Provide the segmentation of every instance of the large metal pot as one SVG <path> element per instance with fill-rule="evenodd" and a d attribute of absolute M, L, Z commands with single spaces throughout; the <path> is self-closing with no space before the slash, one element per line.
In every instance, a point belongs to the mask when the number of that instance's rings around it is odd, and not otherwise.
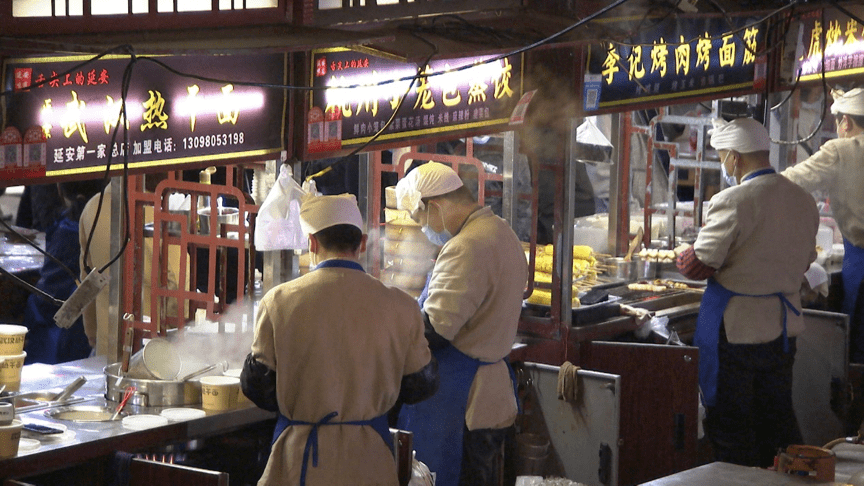
<path fill-rule="evenodd" d="M 180 381 L 176 380 L 157 380 L 133 378 L 127 376 L 119 377 L 120 362 L 105 366 L 104 371 L 106 378 L 106 391 L 105 398 L 111 401 L 120 403 L 127 387 L 133 386 L 137 389 L 129 401 L 132 405 L 149 407 L 164 406 L 180 406 L 197 404 L 201 402 L 201 386 L 199 381 L 195 380 Z"/>

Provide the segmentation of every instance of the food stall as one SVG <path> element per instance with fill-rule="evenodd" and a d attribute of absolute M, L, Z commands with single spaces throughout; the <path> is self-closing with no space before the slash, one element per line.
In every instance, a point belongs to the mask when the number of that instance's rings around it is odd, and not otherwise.
<path fill-rule="evenodd" d="M 322 172 L 309 170 L 312 162 L 324 160 L 324 172 L 351 164 L 356 173 L 358 199 L 371 234 L 366 266 L 372 274 L 415 295 L 421 289 L 430 258 L 414 230 L 387 202 L 387 190 L 415 161 L 436 160 L 454 165 L 487 205 L 497 200 L 497 212 L 517 229 L 532 267 L 543 261 L 550 271 L 533 273 L 511 358 L 518 372 L 523 409 L 521 434 L 546 434 L 556 453 L 534 457 L 540 470 L 593 484 L 633 484 L 694 466 L 700 460 L 698 434 L 697 349 L 686 345 L 696 320 L 702 283 L 681 280 L 667 254 L 681 238 L 693 237 L 719 164 L 706 147 L 708 120 L 728 110 L 762 105 L 776 55 L 753 56 L 777 37 L 775 18 L 696 16 L 641 29 L 634 44 L 599 45 L 592 42 L 616 30 L 636 32 L 638 21 L 624 17 L 522 54 L 500 46 L 479 49 L 439 38 L 445 52 L 431 53 L 427 45 L 398 30 L 352 33 L 360 47 L 342 38 L 316 50 L 235 58 L 245 68 L 269 69 L 264 78 L 276 85 L 303 84 L 311 90 L 299 96 L 263 91 L 262 111 L 249 128 L 225 133 L 192 116 L 177 127 L 171 141 L 189 152 L 144 156 L 133 146 L 111 165 L 114 216 L 123 212 L 122 185 L 128 181 L 134 228 L 123 264 L 110 267 L 113 281 L 126 280 L 123 286 L 112 287 L 112 322 L 104 361 L 91 371 L 95 383 L 103 365 L 122 361 L 125 330 L 134 329 L 130 354 L 142 345 L 141 339 L 199 324 L 220 333 L 248 330 L 252 320 L 225 321 L 229 293 L 242 300 L 302 273 L 303 257 L 290 250 L 255 256 L 254 227 L 257 208 L 283 163 L 292 167 L 296 179 L 324 181 Z M 123 441 L 139 451 L 173 440 L 194 440 L 218 418 L 227 422 L 217 433 L 270 418 L 247 409 L 133 433 L 111 424 L 105 442 L 94 440 L 91 446 L 101 453 Z M 41 141 L 45 164 L 5 172 L 8 182 L 30 182 L 34 169 L 40 177 L 77 177 L 100 174 L 107 160 L 75 159 L 57 137 Z M 591 402 L 584 409 L 554 400 L 554 376 L 567 361 L 578 366 Z M 601 227 L 580 232 L 578 219 L 598 216 L 576 209 L 591 199 L 591 173 L 599 164 L 608 177 L 608 213 L 600 213 Z M 607 117 L 610 152 L 578 137 L 588 117 Z M 227 166 L 225 186 L 183 179 L 179 169 L 205 172 L 210 165 Z M 151 273 L 161 279 L 148 306 L 139 298 L 144 287 L 145 244 L 152 248 Z M 178 265 L 180 289 L 167 286 L 168 255 L 179 247 L 186 260 Z M 39 460 L 28 454 L 14 460 L 17 477 L 40 471 Z M 233 286 L 221 280 L 230 250 L 242 255 Z M 690 130 L 684 143 L 659 139 L 663 126 L 684 125 Z M 835 316 L 816 316 L 829 324 L 814 356 L 837 340 Z M 147 173 L 172 172 L 155 192 L 144 190 Z M 649 66 L 650 50 L 666 48 L 664 71 Z M 239 209 L 237 219 L 220 220 L 220 197 Z M 29 126 L 45 102 L 33 96 L 23 117 Z M 64 466 L 59 447 L 44 449 L 51 468 Z M 832 357 L 829 379 L 845 380 L 845 365 Z M 196 259 L 207 261 L 207 283 L 197 289 Z M 692 181 L 692 206 L 680 203 L 678 187 Z M 37 73 L 40 65 L 13 59 L 9 68 Z M 703 104 L 700 114 L 670 112 L 670 106 Z M 384 79 L 393 81 L 384 94 L 372 88 L 354 89 Z M 185 70 L 188 62 L 212 65 L 206 56 L 185 58 L 175 68 Z M 104 391 L 94 385 L 87 397 L 104 406 Z M 539 289 L 550 291 L 547 303 L 531 302 Z M 172 194 L 189 200 L 187 208 L 172 207 Z M 244 188 L 246 172 L 253 171 L 257 189 Z M 121 249 L 120 231 L 112 234 L 112 255 Z M 177 85 L 177 100 L 193 95 L 186 85 Z M 584 297 L 593 291 L 606 297 L 593 305 Z M 131 85 L 131 92 L 146 98 L 147 87 Z M 198 209 L 210 206 L 211 217 L 198 218 Z M 263 260 L 261 279 L 253 272 L 258 259 Z M 537 19 L 525 15 L 525 25 L 542 25 Z M 184 303 L 168 312 L 170 298 Z M 144 223 L 146 211 L 153 211 L 153 223 Z M 81 137 L 80 125 L 74 125 L 70 135 Z M 538 273 L 549 273 L 549 282 L 539 282 Z M 554 22 L 543 16 L 542 32 Z M 227 93 L 213 85 L 215 98 Z M 589 272 L 577 260 L 592 262 Z M 121 179 L 128 160 L 129 178 Z M 733 97 L 739 104 L 718 102 Z M 586 300 L 574 308 L 574 297 Z"/>

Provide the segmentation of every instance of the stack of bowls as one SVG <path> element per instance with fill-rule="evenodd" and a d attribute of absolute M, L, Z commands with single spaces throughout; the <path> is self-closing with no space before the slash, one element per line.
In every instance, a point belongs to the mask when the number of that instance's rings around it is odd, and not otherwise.
<path fill-rule="evenodd" d="M 9 324 L 0 324 L 0 385 L 6 385 L 5 391 L 19 391 L 21 382 L 21 374 L 26 356 L 24 349 L 25 336 L 28 330 L 25 326 Z"/>

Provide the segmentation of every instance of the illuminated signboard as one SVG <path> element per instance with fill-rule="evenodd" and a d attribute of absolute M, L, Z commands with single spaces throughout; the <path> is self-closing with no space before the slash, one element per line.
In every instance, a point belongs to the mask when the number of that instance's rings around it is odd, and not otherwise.
<path fill-rule="evenodd" d="M 801 42 L 797 45 L 803 50 L 797 53 L 796 74 L 800 71 L 800 81 L 808 81 L 820 79 L 823 71 L 823 54 L 825 78 L 834 78 L 864 73 L 864 26 L 855 19 L 837 10 L 829 9 L 822 11 L 813 11 L 801 19 Z M 864 15 L 864 8 L 849 7 L 857 18 Z"/>
<path fill-rule="evenodd" d="M 285 84 L 285 54 L 239 56 L 182 56 L 153 58 L 179 72 L 210 79 L 206 81 L 173 73 L 156 63 L 140 58 L 132 67 L 126 105 L 126 126 L 129 135 L 128 146 L 121 127 L 112 143 L 112 136 L 119 120 L 124 72 L 130 64 L 129 56 L 108 57 L 81 65 L 90 58 L 83 57 L 11 59 L 4 64 L 5 126 L 17 128 L 21 134 L 35 131 L 45 137 L 36 137 L 44 149 L 29 151 L 42 157 L 22 157 L 19 163 L 0 167 L 0 180 L 28 177 L 61 175 L 103 171 L 111 155 L 112 169 L 121 169 L 126 155 L 131 168 L 219 161 L 233 158 L 278 153 L 284 146 L 283 125 L 286 97 L 283 89 L 244 85 L 250 83 Z M 39 82 L 71 70 L 68 74 L 38 86 Z"/>
<path fill-rule="evenodd" d="M 307 154 L 320 154 L 355 147 L 366 142 L 383 127 L 393 114 L 401 98 L 405 98 L 392 123 L 377 140 L 386 141 L 507 124 L 512 111 L 522 94 L 522 56 L 513 56 L 497 60 L 491 56 L 434 61 L 423 68 L 423 73 L 408 90 L 412 76 L 417 75 L 417 66 L 362 52 L 343 49 L 329 49 L 313 52 L 311 106 L 306 122 L 305 146 Z"/>
<path fill-rule="evenodd" d="M 627 104 L 645 103 L 747 90 L 760 89 L 765 79 L 765 58 L 757 58 L 755 54 L 763 50 L 764 25 L 756 23 L 756 19 L 732 18 L 733 26 L 723 18 L 689 19 L 684 22 L 662 22 L 656 27 L 639 30 L 627 44 L 591 45 L 584 97 L 586 111 L 608 108 L 626 109 Z"/>

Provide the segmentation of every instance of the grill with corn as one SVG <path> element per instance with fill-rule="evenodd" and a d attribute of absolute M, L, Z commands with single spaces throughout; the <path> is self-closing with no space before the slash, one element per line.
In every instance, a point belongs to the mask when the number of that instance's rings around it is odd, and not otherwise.
<path fill-rule="evenodd" d="M 538 248 L 535 258 L 534 290 L 527 300 L 528 303 L 546 305 L 551 305 L 551 292 L 554 245 L 546 245 Z M 596 265 L 597 260 L 594 256 L 593 249 L 589 246 L 576 244 L 573 248 L 573 260 L 572 269 L 573 281 L 578 280 L 589 284 L 595 281 L 597 276 Z M 573 307 L 578 307 L 580 303 L 577 296 L 579 290 L 575 285 L 572 290 L 573 300 Z M 526 252 L 526 258 L 531 257 Z"/>

